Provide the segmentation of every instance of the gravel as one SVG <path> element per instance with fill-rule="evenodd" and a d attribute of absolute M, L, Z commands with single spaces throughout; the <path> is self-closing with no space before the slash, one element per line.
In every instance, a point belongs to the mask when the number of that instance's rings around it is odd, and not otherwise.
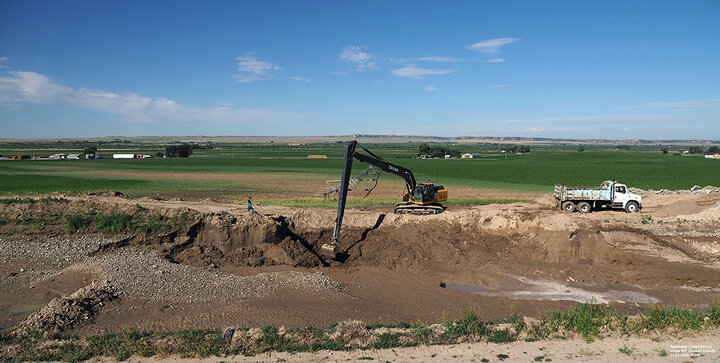
<path fill-rule="evenodd" d="M 49 238 L 18 240 L 12 240 L 0 239 L 0 259 L 4 263 L 17 260 L 26 259 L 52 259 L 58 261 L 62 260 L 69 261 L 84 258 L 95 252 L 102 246 L 119 240 L 120 238 L 111 239 L 98 237 L 79 237 L 74 239 L 60 238 Z"/>
<path fill-rule="evenodd" d="M 109 251 L 77 264 L 71 268 L 95 270 L 100 273 L 123 293 L 124 298 L 133 298 L 182 303 L 219 302 L 267 296 L 282 288 L 292 288 L 315 293 L 336 294 L 343 294 L 346 289 L 345 285 L 320 273 L 310 273 L 294 271 L 263 273 L 251 276 L 240 276 L 215 269 L 205 268 L 172 263 L 163 258 L 154 250 L 147 248 L 126 247 L 119 250 Z"/>
<path fill-rule="evenodd" d="M 113 243 L 123 238 L 108 238 L 83 236 L 71 239 L 65 238 L 38 238 L 16 239 L 0 239 L 0 260 L 3 265 L 10 263 L 22 266 L 18 271 L 0 280 L 0 284 L 28 283 L 32 284 L 45 277 L 53 275 L 76 262 L 83 260 L 98 250 L 101 246 Z"/>
<path fill-rule="evenodd" d="M 703 194 L 720 193 L 720 188 L 712 186 L 701 187 L 696 185 L 691 188 L 687 190 L 669 190 L 665 189 L 655 190 L 651 189 L 645 190 L 637 188 L 631 188 L 627 189 L 632 193 L 641 194 L 679 194 Z"/>
<path fill-rule="evenodd" d="M 17 271 L 2 279 L 1 284 L 33 284 L 65 269 L 86 270 L 99 274 L 124 293 L 124 297 L 180 303 L 216 302 L 267 296 L 282 288 L 293 288 L 315 293 L 343 294 L 347 287 L 323 274 L 293 271 L 262 273 L 252 276 L 240 276 L 215 269 L 172 263 L 160 256 L 159 252 L 149 247 L 126 247 L 95 254 L 101 246 L 115 242 L 125 237 L 108 238 L 80 236 L 76 238 L 50 238 L 0 239 L 0 260 L 3 264 L 12 263 L 18 267 Z"/>

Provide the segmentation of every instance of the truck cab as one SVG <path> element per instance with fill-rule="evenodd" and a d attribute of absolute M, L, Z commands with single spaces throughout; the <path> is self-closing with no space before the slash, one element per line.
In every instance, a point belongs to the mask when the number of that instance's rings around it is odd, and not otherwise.
<path fill-rule="evenodd" d="M 625 184 L 613 183 L 614 185 L 613 191 L 612 206 L 614 208 L 626 210 L 627 212 L 632 213 L 637 212 L 641 208 L 642 204 L 642 197 L 639 195 L 630 192 Z"/>

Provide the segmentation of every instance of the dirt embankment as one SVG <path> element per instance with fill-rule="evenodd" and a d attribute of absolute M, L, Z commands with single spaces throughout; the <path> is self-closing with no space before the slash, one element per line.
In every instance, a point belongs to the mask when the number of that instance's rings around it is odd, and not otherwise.
<path fill-rule="evenodd" d="M 544 195 L 529 203 L 451 208 L 439 215 L 423 216 L 397 215 L 381 210 L 348 210 L 340 241 L 341 261 L 327 260 L 318 254 L 321 245 L 331 240 L 335 210 L 258 207 L 256 212 L 248 212 L 237 206 L 212 202 L 197 203 L 144 198 L 135 200 L 115 194 L 65 196 L 42 202 L 0 205 L 0 213 L 5 221 L 0 230 L 10 255 L 19 247 L 43 251 L 49 247 L 38 241 L 51 236 L 74 239 L 90 234 L 112 240 L 97 244 L 96 250 L 81 253 L 83 261 L 65 255 L 62 266 L 91 272 L 96 277 L 109 277 L 129 297 L 114 312 L 99 316 L 105 327 L 116 326 L 118 318 L 131 326 L 153 318 L 150 327 L 164 327 L 170 313 L 175 322 L 168 326 L 180 326 L 189 315 L 199 316 L 195 301 L 213 301 L 215 311 L 202 313 L 205 320 L 192 322 L 214 327 L 232 317 L 236 323 L 259 324 L 271 322 L 304 325 L 321 317 L 323 323 L 353 318 L 384 322 L 413 319 L 440 319 L 444 314 L 479 305 L 478 312 L 506 316 L 510 312 L 531 313 L 558 307 L 558 300 L 585 301 L 572 296 L 604 291 L 623 297 L 606 301 L 657 302 L 703 305 L 719 296 L 720 284 L 720 194 L 645 194 L 644 209 L 636 214 L 608 211 L 585 214 L 566 214 L 554 208 L 552 199 Z M 33 272 L 47 267 L 36 252 L 19 256 L 0 272 L 8 273 L 11 292 L 28 288 L 15 270 L 33 265 Z M 113 212 L 130 215 L 127 229 L 120 232 L 100 232 L 94 216 Z M 68 214 L 92 215 L 89 224 L 71 233 L 66 228 Z M 256 284 L 277 295 L 216 293 Z M 341 295 L 326 294 L 311 287 L 315 284 L 348 285 Z M 274 275 L 246 281 L 235 277 L 288 270 L 299 271 L 301 275 Z M 151 312 L 132 321 L 126 321 L 135 305 Z M 461 291 L 439 288 L 440 281 Z M 21 297 L 6 304 L 22 304 Z M 526 303 L 538 296 L 543 302 Z M 322 270 L 329 278 L 313 274 Z M 273 296 L 284 296 L 286 305 Z M 184 283 L 189 289 L 171 287 Z M 238 298 L 248 306 L 236 305 Z M 214 298 L 203 300 L 202 293 Z"/>
<path fill-rule="evenodd" d="M 549 201 L 542 198 L 535 202 L 459 209 L 432 216 L 413 216 L 388 214 L 377 211 L 352 211 L 347 215 L 341 238 L 342 261 L 325 260 L 318 253 L 320 246 L 330 240 L 334 223 L 334 212 L 327 210 L 295 210 L 284 208 L 268 208 L 257 213 L 204 213 L 188 230 L 157 240 L 143 238 L 135 242 L 154 245 L 174 261 L 192 264 L 252 267 L 278 265 L 314 268 L 319 267 L 346 268 L 369 266 L 395 270 L 445 272 L 463 283 L 492 285 L 492 281 L 483 280 L 482 272 L 513 274 L 564 281 L 569 278 L 585 285 L 605 287 L 620 284 L 636 286 L 687 286 L 703 288 L 720 286 L 718 271 L 720 248 L 716 234 L 720 230 L 719 207 L 712 205 L 693 215 L 652 218 L 651 214 L 628 214 L 620 212 L 604 212 L 587 215 L 563 213 L 552 208 Z"/>
<path fill-rule="evenodd" d="M 608 211 L 588 214 L 564 213 L 554 208 L 552 199 L 543 195 L 532 202 L 451 209 L 439 215 L 423 216 L 398 215 L 376 210 L 350 210 L 346 215 L 341 237 L 340 261 L 326 260 L 319 253 L 320 246 L 331 240 L 335 211 L 323 209 L 296 209 L 277 207 L 261 207 L 258 212 L 248 212 L 234 206 L 211 203 L 192 203 L 151 200 L 131 200 L 122 195 L 87 195 L 54 202 L 4 206 L 1 212 L 19 221 L 26 215 L 69 213 L 81 211 L 118 211 L 141 217 L 158 214 L 170 219 L 182 213 L 190 215 L 184 223 L 156 233 L 129 233 L 130 237 L 104 248 L 120 248 L 126 245 L 151 245 L 172 261 L 199 266 L 240 267 L 278 266 L 347 268 L 369 266 L 395 270 L 444 273 L 456 277 L 455 282 L 487 286 L 493 283 L 479 272 L 511 274 L 564 281 L 569 278 L 585 285 L 606 287 L 615 284 L 639 286 L 687 286 L 701 288 L 717 288 L 720 284 L 717 271 L 720 264 L 720 193 L 708 194 L 649 194 L 645 196 L 645 209 L 638 214 Z M 48 223 L 44 225 L 29 224 L 25 232 L 63 234 L 62 225 Z M 0 232 L 17 231 L 18 227 L 7 223 Z"/>

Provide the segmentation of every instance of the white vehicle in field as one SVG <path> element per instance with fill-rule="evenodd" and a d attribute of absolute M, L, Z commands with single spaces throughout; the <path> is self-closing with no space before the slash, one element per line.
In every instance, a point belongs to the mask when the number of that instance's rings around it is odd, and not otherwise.
<path fill-rule="evenodd" d="M 614 181 L 605 181 L 598 187 L 571 187 L 560 185 L 555 185 L 554 194 L 558 207 L 567 212 L 572 212 L 576 210 L 582 213 L 588 213 L 593 210 L 608 209 L 620 209 L 630 213 L 638 212 L 642 207 L 642 197 L 636 194 L 629 192 L 625 184 L 621 184 Z"/>

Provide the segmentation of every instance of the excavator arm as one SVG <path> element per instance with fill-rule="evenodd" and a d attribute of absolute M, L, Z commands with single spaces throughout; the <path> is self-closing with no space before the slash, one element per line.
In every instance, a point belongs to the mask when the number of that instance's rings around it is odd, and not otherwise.
<path fill-rule="evenodd" d="M 357 141 L 353 140 L 347 146 L 344 159 L 343 170 L 338 198 L 338 206 L 335 226 L 331 244 L 324 244 L 321 248 L 321 253 L 325 256 L 331 258 L 336 258 L 337 254 L 337 248 L 345 210 L 349 182 L 352 169 L 353 159 L 356 158 L 361 161 L 374 166 L 384 171 L 398 176 L 405 180 L 408 193 L 411 195 L 417 184 L 414 174 L 408 169 L 385 161 L 381 158 L 365 148 L 361 146 L 369 155 L 356 152 Z"/>
<path fill-rule="evenodd" d="M 396 175 L 405 180 L 407 189 L 409 193 L 412 193 L 417 184 L 414 174 L 408 169 L 385 161 L 368 150 L 361 146 L 361 148 L 372 156 L 365 155 L 354 151 L 354 157 L 361 161 L 374 166 L 388 173 Z M 351 159 L 350 163 L 352 163 Z"/>

